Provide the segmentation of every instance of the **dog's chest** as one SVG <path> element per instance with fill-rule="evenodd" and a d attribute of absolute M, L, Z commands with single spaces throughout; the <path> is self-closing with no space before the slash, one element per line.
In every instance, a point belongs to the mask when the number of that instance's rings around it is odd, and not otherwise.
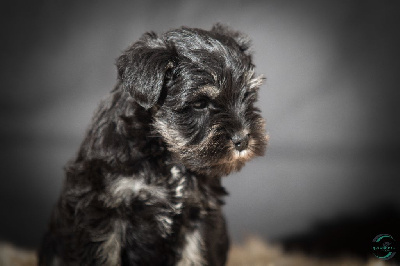
<path fill-rule="evenodd" d="M 185 232 L 190 232 L 197 228 L 202 219 L 210 208 L 210 206 L 214 200 L 208 194 L 207 188 L 201 184 L 197 178 L 181 171 L 178 167 L 175 166 L 171 168 L 171 175 L 168 184 L 168 189 L 170 196 L 171 207 L 173 210 L 172 214 L 174 221 L 177 225 L 177 230 Z"/>
<path fill-rule="evenodd" d="M 174 265 L 205 265 L 205 255 L 206 251 L 205 242 L 204 220 L 213 212 L 219 211 L 219 204 L 218 197 L 206 183 L 195 176 L 189 174 L 175 166 L 170 169 L 170 174 L 163 177 L 154 177 L 152 181 L 138 176 L 134 179 L 130 178 L 122 178 L 118 182 L 111 186 L 112 194 L 115 198 L 112 203 L 116 204 L 111 207 L 119 206 L 124 202 L 132 204 L 135 217 L 131 222 L 135 224 L 137 220 L 151 222 L 155 227 L 149 229 L 149 231 L 161 237 L 157 240 L 158 245 L 167 247 L 161 249 L 169 249 L 174 253 L 172 261 L 175 261 Z M 134 236 L 135 232 L 125 232 Z M 142 219 L 147 216 L 146 220 Z"/>
<path fill-rule="evenodd" d="M 217 200 L 212 194 L 208 187 L 201 184 L 201 182 L 194 177 L 184 173 L 176 167 L 171 167 L 171 180 L 174 185 L 172 190 L 173 192 L 172 201 L 176 207 L 177 212 L 176 221 L 178 225 L 176 229 L 180 232 L 180 247 L 178 248 L 179 258 L 177 265 L 179 266 L 192 265 L 205 265 L 205 243 L 202 221 L 211 209 L 217 209 Z"/>

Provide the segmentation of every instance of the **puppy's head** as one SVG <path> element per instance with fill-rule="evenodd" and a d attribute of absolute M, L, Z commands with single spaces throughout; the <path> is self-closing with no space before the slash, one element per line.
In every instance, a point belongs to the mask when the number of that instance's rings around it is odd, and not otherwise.
<path fill-rule="evenodd" d="M 153 33 L 146 34 L 129 48 L 117 61 L 119 76 L 122 85 L 139 105 L 153 113 L 153 127 L 155 132 L 161 135 L 173 157 L 192 171 L 209 176 L 221 176 L 240 169 L 245 162 L 256 156 L 263 155 L 267 142 L 267 136 L 265 132 L 265 123 L 258 110 L 254 105 L 257 99 L 257 92 L 264 78 L 255 76 L 251 57 L 248 53 L 249 42 L 244 36 L 221 25 L 215 25 L 211 31 L 197 29 L 183 28 L 167 32 L 160 38 Z"/>

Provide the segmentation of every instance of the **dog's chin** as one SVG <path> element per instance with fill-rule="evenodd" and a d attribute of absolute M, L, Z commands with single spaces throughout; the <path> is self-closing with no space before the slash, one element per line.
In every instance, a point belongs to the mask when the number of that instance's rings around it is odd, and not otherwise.
<path fill-rule="evenodd" d="M 232 149 L 227 155 L 227 156 L 216 162 L 211 163 L 206 167 L 202 168 L 204 169 L 206 175 L 217 176 L 225 176 L 231 174 L 229 173 L 240 171 L 245 164 L 256 156 L 251 150 L 247 149 L 248 150 L 239 151 Z"/>
<path fill-rule="evenodd" d="M 201 167 L 190 167 L 189 165 L 188 169 L 198 174 L 213 178 L 216 177 L 226 176 L 233 172 L 236 172 L 240 170 L 245 164 L 246 163 L 242 161 L 238 161 L 234 163 L 224 163 L 208 165 L 204 165 Z"/>
<path fill-rule="evenodd" d="M 219 158 L 213 157 L 213 160 L 205 160 L 205 158 L 200 159 L 198 158 L 202 156 L 196 156 L 194 153 L 192 158 L 187 158 L 187 157 L 182 160 L 183 164 L 190 170 L 199 174 L 211 177 L 219 177 L 229 175 L 230 173 L 240 171 L 244 165 L 255 157 L 263 155 L 265 149 L 256 148 L 250 145 L 246 150 L 240 151 L 236 150 L 233 146 L 229 146 L 224 152 L 221 152 L 221 156 Z"/>
<path fill-rule="evenodd" d="M 241 151 L 236 150 L 234 144 L 225 136 L 223 131 L 213 130 L 200 144 L 194 145 L 178 145 L 184 142 L 182 141 L 178 141 L 171 137 L 171 134 L 165 134 L 164 138 L 167 142 L 167 147 L 172 156 L 173 160 L 177 163 L 183 164 L 187 169 L 195 173 L 211 177 L 218 177 L 225 176 L 233 172 L 237 172 L 249 161 L 255 157 L 264 155 L 265 150 L 268 142 L 268 137 L 263 130 L 254 131 L 248 143 L 248 147 Z"/>
<path fill-rule="evenodd" d="M 240 151 L 236 150 L 232 145 L 229 149 L 225 157 L 218 161 L 218 162 L 215 166 L 217 172 L 221 175 L 227 175 L 233 172 L 240 171 L 245 164 L 249 161 L 256 157 L 264 155 L 269 138 L 268 135 L 262 135 L 264 136 L 256 139 L 252 138 L 250 139 L 248 148 L 244 150 Z"/>
<path fill-rule="evenodd" d="M 227 175 L 233 172 L 235 172 L 240 171 L 245 164 L 252 159 L 257 156 L 250 148 L 244 150 L 240 151 L 239 151 L 235 149 L 230 149 L 230 151 L 226 158 L 220 161 L 218 167 L 222 175 Z"/>
<path fill-rule="evenodd" d="M 252 152 L 248 149 L 241 151 L 234 150 L 232 151 L 233 163 L 235 163 L 237 161 L 245 161 L 245 162 L 250 160 L 254 157 L 255 157 L 254 153 Z"/>

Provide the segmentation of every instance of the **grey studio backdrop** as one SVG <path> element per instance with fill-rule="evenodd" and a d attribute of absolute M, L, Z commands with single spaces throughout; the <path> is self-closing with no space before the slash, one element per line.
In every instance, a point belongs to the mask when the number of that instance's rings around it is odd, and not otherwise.
<path fill-rule="evenodd" d="M 343 216 L 360 216 L 385 206 L 398 211 L 400 204 L 399 158 L 398 83 L 398 17 L 395 1 L 247 1 L 17 1 L 2 6 L 1 93 L 1 135 L 0 240 L 7 241 L 23 246 L 37 247 L 61 188 L 63 180 L 63 166 L 76 153 L 97 104 L 114 86 L 116 79 L 115 60 L 126 47 L 147 31 L 163 32 L 183 25 L 208 29 L 216 22 L 222 22 L 248 34 L 253 40 L 254 60 L 259 74 L 265 74 L 267 79 L 260 92 L 259 106 L 267 122 L 267 129 L 271 138 L 266 156 L 250 162 L 243 170 L 224 179 L 224 183 L 231 195 L 226 200 L 225 212 L 233 241 L 238 242 L 251 233 L 267 240 L 278 240 L 310 230 L 319 221 L 331 221 Z"/>

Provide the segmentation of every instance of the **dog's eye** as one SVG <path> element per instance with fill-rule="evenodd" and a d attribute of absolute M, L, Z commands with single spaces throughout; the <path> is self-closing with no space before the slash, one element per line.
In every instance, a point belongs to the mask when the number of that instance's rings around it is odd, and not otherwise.
<path fill-rule="evenodd" d="M 207 108 L 209 105 L 208 101 L 204 99 L 202 99 L 197 101 L 193 103 L 192 104 L 193 108 L 199 110 Z"/>

